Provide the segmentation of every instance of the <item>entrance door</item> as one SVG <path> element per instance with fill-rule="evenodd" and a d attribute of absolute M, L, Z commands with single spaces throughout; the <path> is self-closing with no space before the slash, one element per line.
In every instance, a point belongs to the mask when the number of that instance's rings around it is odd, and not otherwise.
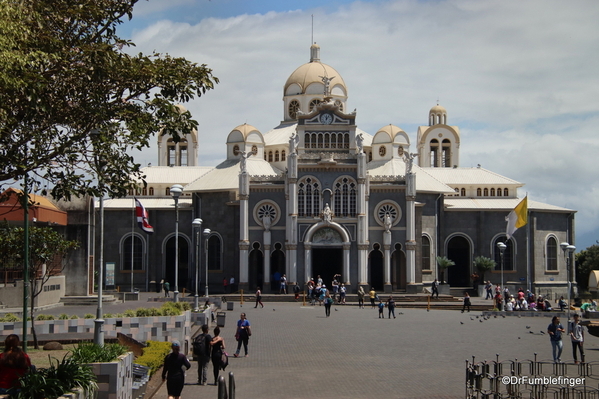
<path fill-rule="evenodd" d="M 316 248 L 312 247 L 312 271 L 313 275 L 311 277 L 316 281 L 318 275 L 320 275 L 325 285 L 330 288 L 335 274 L 342 274 L 343 266 L 343 248 Z M 342 281 L 346 281 L 348 276 L 341 276 Z"/>
<path fill-rule="evenodd" d="M 178 271 L 178 289 L 181 293 L 185 287 L 188 290 L 192 288 L 187 286 L 189 269 L 188 270 L 189 256 L 188 241 L 179 236 L 178 243 L 179 255 L 178 264 L 179 268 Z M 169 282 L 171 291 L 175 291 L 175 237 L 171 237 L 166 243 L 165 260 L 165 280 Z"/>
<path fill-rule="evenodd" d="M 384 289 L 384 269 L 383 254 L 380 250 L 380 246 L 377 244 L 374 245 L 374 250 L 370 252 L 369 259 L 369 277 L 370 285 L 376 289 L 374 290 L 383 291 Z"/>
<path fill-rule="evenodd" d="M 473 286 L 470 279 L 471 269 L 470 244 L 466 238 L 458 236 L 451 239 L 448 244 L 447 253 L 447 257 L 451 260 L 455 262 L 455 265 L 448 267 L 445 272 L 448 277 L 447 282 L 453 287 L 468 287 Z"/>
<path fill-rule="evenodd" d="M 396 245 L 396 249 L 393 253 L 391 262 L 393 266 L 392 270 L 393 272 L 393 284 L 396 289 L 406 289 L 407 282 L 406 279 L 406 262 L 405 255 L 401 249 L 400 244 Z"/>

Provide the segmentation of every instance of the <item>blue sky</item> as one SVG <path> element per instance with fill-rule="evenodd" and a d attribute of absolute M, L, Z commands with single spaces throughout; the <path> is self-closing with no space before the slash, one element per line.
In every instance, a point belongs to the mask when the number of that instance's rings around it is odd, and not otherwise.
<path fill-rule="evenodd" d="M 119 27 L 121 35 L 137 43 L 136 51 L 159 51 L 209 65 L 221 82 L 214 91 L 185 105 L 199 122 L 200 165 L 215 165 L 225 157 L 225 141 L 229 132 L 240 124 L 249 123 L 264 133 L 278 125 L 283 116 L 282 89 L 287 77 L 300 65 L 309 61 L 312 14 L 314 18 L 314 39 L 321 47 L 321 61 L 335 68 L 343 77 L 349 89 L 348 109 L 357 109 L 357 126 L 371 134 L 390 123 L 405 129 L 414 144 L 417 126 L 427 124 L 428 110 L 438 101 L 448 110 L 448 123 L 461 129 L 460 166 L 466 167 L 478 165 L 527 184 L 519 193 L 535 200 L 576 210 L 577 248 L 586 248 L 599 239 L 599 181 L 595 159 L 599 151 L 599 103 L 597 93 L 599 82 L 599 2 L 592 0 L 565 2 L 561 0 L 499 1 L 463 0 L 418 1 L 414 0 L 340 1 L 168 0 L 140 0 L 134 11 L 134 19 Z M 140 162 L 156 164 L 156 147 L 135 156 Z"/>

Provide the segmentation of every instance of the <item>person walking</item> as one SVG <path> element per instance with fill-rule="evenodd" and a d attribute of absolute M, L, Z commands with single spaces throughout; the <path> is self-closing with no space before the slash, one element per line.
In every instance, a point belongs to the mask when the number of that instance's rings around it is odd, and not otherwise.
<path fill-rule="evenodd" d="M 395 313 L 395 307 L 396 303 L 392 295 L 390 295 L 386 303 L 388 310 L 388 318 L 390 319 L 392 314 L 394 319 L 396 318 Z"/>
<path fill-rule="evenodd" d="M 435 298 L 435 296 L 437 300 L 439 297 L 439 290 L 438 292 L 439 283 L 437 279 L 435 279 L 432 284 L 432 291 L 431 298 Z"/>
<path fill-rule="evenodd" d="M 464 313 L 464 312 L 467 306 L 468 309 L 468 312 L 470 312 L 471 300 L 468 292 L 465 292 L 465 295 L 463 301 L 463 307 L 461 312 Z"/>
<path fill-rule="evenodd" d="M 554 316 L 552 319 L 552 322 L 548 327 L 547 331 L 550 337 L 550 341 L 552 345 L 553 359 L 555 363 L 561 363 L 561 356 L 563 348 L 562 336 L 560 335 L 565 331 L 563 327 L 560 323 L 560 320 L 558 316 Z"/>
<path fill-rule="evenodd" d="M 299 300 L 299 296 L 301 291 L 298 283 L 296 283 L 293 287 L 294 294 L 294 298 L 296 302 Z"/>
<path fill-rule="evenodd" d="M 374 309 L 375 307 L 376 292 L 372 286 L 370 292 L 369 290 L 369 294 L 371 305 L 371 309 Z"/>
<path fill-rule="evenodd" d="M 285 274 L 283 274 L 280 278 L 280 289 L 279 294 L 287 294 L 287 279 Z"/>
<path fill-rule="evenodd" d="M 385 304 L 379 298 L 378 310 L 378 314 L 379 318 L 383 318 L 384 320 L 384 310 Z"/>
<path fill-rule="evenodd" d="M 170 290 L 170 286 L 169 282 L 165 280 L 163 284 L 163 288 L 165 293 L 165 297 L 170 297 L 169 290 Z"/>
<path fill-rule="evenodd" d="M 329 292 L 328 291 L 324 300 L 325 312 L 326 317 L 328 317 L 330 316 L 330 312 L 331 306 L 333 303 L 333 299 L 331 296 Z"/>
<path fill-rule="evenodd" d="M 11 394 L 14 398 L 21 387 L 19 381 L 19 379 L 28 372 L 31 366 L 31 362 L 29 356 L 19 347 L 20 341 L 19 337 L 15 334 L 11 334 L 6 337 L 4 345 L 4 352 L 0 354 L 0 394 Z"/>
<path fill-rule="evenodd" d="M 237 330 L 235 336 L 238 343 L 236 351 L 234 355 L 236 357 L 238 357 L 240 352 L 241 346 L 243 344 L 245 354 L 245 358 L 249 356 L 248 351 L 248 346 L 249 338 L 251 335 L 251 328 L 250 323 L 247 319 L 245 313 L 241 313 L 240 318 L 237 323 Z"/>
<path fill-rule="evenodd" d="M 492 287 L 493 287 L 490 281 L 487 281 L 485 287 L 486 292 L 486 296 L 485 300 L 492 299 L 493 299 Z"/>
<path fill-rule="evenodd" d="M 359 308 L 364 308 L 364 302 L 365 292 L 362 286 L 359 286 L 359 288 L 357 292 L 358 298 L 358 302 Z"/>
<path fill-rule="evenodd" d="M 256 303 L 254 308 L 256 308 L 258 307 L 258 303 L 263 309 L 264 306 L 262 302 L 261 301 L 262 297 L 260 287 L 257 287 L 256 294 L 255 292 Z"/>
<path fill-rule="evenodd" d="M 210 362 L 211 348 L 211 344 L 212 338 L 209 334 L 209 328 L 207 324 L 201 326 L 202 333 L 197 336 L 194 340 L 193 345 L 193 352 L 197 359 L 198 365 L 198 385 L 206 385 L 207 381 L 208 363 Z"/>
<path fill-rule="evenodd" d="M 162 380 L 166 382 L 168 395 L 169 399 L 175 399 L 180 398 L 185 382 L 185 374 L 183 370 L 183 365 L 188 370 L 191 366 L 190 362 L 184 354 L 180 353 L 180 342 L 174 339 L 171 346 L 172 352 L 165 357 L 162 374 Z"/>
<path fill-rule="evenodd" d="M 228 292 L 228 280 L 225 276 L 223 279 L 223 290 L 225 291 L 223 291 L 226 295 Z"/>
<path fill-rule="evenodd" d="M 583 346 L 584 336 L 584 332 L 583 328 L 580 324 L 580 316 L 577 312 L 573 316 L 573 321 L 570 322 L 569 328 L 569 332 L 571 339 L 573 352 L 573 356 L 575 364 L 578 364 L 579 362 L 577 358 L 577 348 L 580 352 L 580 356 L 581 358 L 580 362 L 584 363 L 585 359 L 584 351 Z"/>
<path fill-rule="evenodd" d="M 345 305 L 346 303 L 346 292 L 347 290 L 343 282 L 339 288 L 339 303 Z"/>
<path fill-rule="evenodd" d="M 214 327 L 214 337 L 211 341 L 210 344 L 212 348 L 211 354 L 211 358 L 213 366 L 214 384 L 216 386 L 218 382 L 219 372 L 223 365 L 222 362 L 222 357 L 225 350 L 225 343 L 224 339 L 220 335 L 220 327 Z"/>

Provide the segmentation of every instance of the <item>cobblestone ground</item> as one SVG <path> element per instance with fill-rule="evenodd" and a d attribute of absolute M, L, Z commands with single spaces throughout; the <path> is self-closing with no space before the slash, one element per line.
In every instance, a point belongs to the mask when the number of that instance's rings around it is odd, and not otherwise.
<path fill-rule="evenodd" d="M 482 318 L 476 318 L 480 313 L 464 313 L 446 310 L 396 309 L 397 319 L 379 319 L 377 310 L 359 309 L 355 306 L 333 306 L 330 317 L 325 319 L 324 306 L 304 307 L 295 303 L 267 303 L 263 309 L 254 309 L 251 303 L 244 304 L 242 308 L 235 302 L 235 311 L 226 312 L 226 324 L 221 334 L 225 338 L 228 354 L 235 353 L 235 325 L 241 311 L 246 312 L 252 326 L 249 357 L 230 358 L 229 366 L 223 375 L 234 372 L 237 398 L 312 398 L 316 397 L 363 398 L 463 398 L 465 394 L 465 360 L 475 356 L 477 361 L 494 360 L 497 353 L 500 359 L 532 359 L 536 351 L 539 360 L 550 360 L 551 346 L 545 331 L 550 321 L 549 317 L 498 317 L 481 322 Z M 217 397 L 216 386 L 195 386 L 197 373 L 194 364 L 188 375 L 183 397 Z M 588 361 L 599 361 L 599 338 L 587 335 L 586 352 Z M 570 342 L 566 339 L 562 359 L 567 362 L 572 359 Z M 156 394 L 155 398 L 166 398 L 166 389 L 164 385 Z"/>

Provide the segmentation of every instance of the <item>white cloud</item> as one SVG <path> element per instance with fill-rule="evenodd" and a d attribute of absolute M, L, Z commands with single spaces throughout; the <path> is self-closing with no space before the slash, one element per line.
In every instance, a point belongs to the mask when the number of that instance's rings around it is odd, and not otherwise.
<path fill-rule="evenodd" d="M 448 111 L 450 124 L 460 126 L 462 133 L 461 166 L 481 164 L 486 168 L 526 183 L 524 190 L 537 200 L 577 209 L 577 230 L 584 233 L 596 229 L 598 212 L 595 200 L 598 188 L 594 162 L 599 146 L 596 129 L 599 113 L 596 89 L 599 85 L 599 1 L 509 1 L 449 0 L 445 1 L 381 1 L 346 4 L 331 11 L 320 9 L 233 16 L 229 18 L 211 18 L 185 23 L 176 23 L 165 19 L 149 25 L 135 34 L 136 51 L 156 50 L 207 64 L 221 80 L 215 90 L 187 105 L 200 124 L 200 163 L 213 165 L 224 158 L 226 136 L 235 126 L 247 122 L 265 133 L 282 119 L 283 84 L 296 67 L 308 61 L 311 32 L 311 14 L 314 14 L 315 40 L 321 45 L 321 61 L 334 67 L 343 77 L 349 89 L 348 109 L 358 108 L 358 126 L 371 133 L 390 122 L 401 127 L 415 140 L 416 126 L 426 124 L 428 111 L 438 98 Z M 155 151 L 143 154 L 143 162 L 155 162 Z"/>

